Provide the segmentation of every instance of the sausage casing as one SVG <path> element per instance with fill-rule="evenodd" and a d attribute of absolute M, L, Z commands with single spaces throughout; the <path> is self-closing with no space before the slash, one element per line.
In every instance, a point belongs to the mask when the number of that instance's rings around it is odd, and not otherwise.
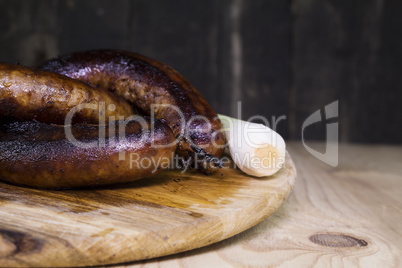
<path fill-rule="evenodd" d="M 77 124 L 70 126 L 74 141 L 66 133 L 65 126 L 58 126 L 35 122 L 18 122 L 0 125 L 0 179 L 13 183 L 18 184 L 44 188 L 50 188 L 92 186 L 132 181 L 153 175 L 169 167 L 173 159 L 176 146 L 174 135 L 170 128 L 158 119 L 152 124 L 146 120 L 128 122 L 123 135 L 120 137 L 118 123 L 112 123 L 106 126 L 82 124 Z M 105 134 L 104 139 L 99 138 L 100 128 Z"/>
<path fill-rule="evenodd" d="M 193 151 L 190 143 L 194 142 L 198 146 L 204 149 L 207 154 L 220 157 L 224 151 L 225 137 L 223 133 L 221 123 L 215 112 L 198 91 L 174 69 L 160 62 L 135 53 L 115 50 L 93 50 L 91 51 L 79 52 L 49 60 L 41 66 L 42 69 L 58 73 L 96 85 L 113 91 L 133 104 L 141 111 L 146 114 L 154 113 L 155 117 L 165 119 L 173 131 L 176 137 L 181 136 L 186 138 L 180 140 L 177 151 L 179 155 L 186 156 Z"/>
<path fill-rule="evenodd" d="M 87 122 L 85 123 L 99 123 L 100 119 L 104 118 L 106 123 L 112 117 L 117 119 L 121 116 L 126 118 L 134 113 L 133 109 L 129 103 L 123 99 L 106 90 L 98 89 L 85 83 L 56 73 L 25 67 L 20 65 L 4 63 L 0 63 L 0 121 L 27 121 L 36 120 L 42 122 L 58 124 L 64 124 L 68 113 L 81 105 L 82 109 L 78 109 L 70 114 L 73 115 L 71 123 Z"/>

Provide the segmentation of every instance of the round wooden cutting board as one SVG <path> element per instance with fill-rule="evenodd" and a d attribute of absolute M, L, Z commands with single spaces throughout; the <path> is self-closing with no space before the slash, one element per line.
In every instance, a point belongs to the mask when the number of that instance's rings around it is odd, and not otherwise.
<path fill-rule="evenodd" d="M 265 178 L 253 178 L 236 169 L 226 168 L 211 177 L 194 172 L 168 171 L 156 176 L 131 183 L 100 188 L 73 190 L 44 190 L 32 189 L 0 183 L 0 266 L 6 267 L 27 266 L 80 266 L 110 264 L 145 259 L 184 251 L 204 246 L 230 237 L 255 225 L 276 211 L 288 197 L 295 183 L 296 171 L 291 158 L 287 155 L 286 166 L 273 176 Z"/>

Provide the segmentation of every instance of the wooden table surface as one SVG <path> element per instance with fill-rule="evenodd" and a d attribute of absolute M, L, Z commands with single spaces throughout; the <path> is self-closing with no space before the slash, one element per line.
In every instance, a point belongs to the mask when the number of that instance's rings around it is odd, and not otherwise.
<path fill-rule="evenodd" d="M 402 146 L 363 145 L 343 144 L 340 147 L 339 166 L 334 168 L 323 163 L 311 156 L 300 143 L 289 143 L 288 149 L 296 165 L 298 174 L 294 191 L 289 199 L 278 211 L 258 225 L 234 237 L 206 247 L 170 256 L 111 267 L 237 267 L 241 266 L 254 267 L 402 267 Z M 325 150 L 323 144 L 316 143 L 311 146 Z"/>

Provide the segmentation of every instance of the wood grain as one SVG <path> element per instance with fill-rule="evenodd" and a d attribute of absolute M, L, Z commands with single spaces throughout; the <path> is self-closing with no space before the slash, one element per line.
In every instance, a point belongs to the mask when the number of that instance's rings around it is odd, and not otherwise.
<path fill-rule="evenodd" d="M 277 210 L 288 197 L 295 182 L 295 167 L 288 154 L 286 166 L 274 176 L 260 179 L 250 177 L 232 167 L 223 168 L 221 173 L 209 176 L 193 172 L 168 171 L 156 176 L 131 183 L 94 189 L 68 190 L 58 191 L 31 189 L 0 183 L 0 267 L 38 266 L 43 267 L 96 265 L 118 263 L 161 256 L 204 246 L 228 238 L 253 226 Z"/>
<path fill-rule="evenodd" d="M 339 100 L 340 109 L 340 139 L 345 142 L 368 142 L 401 143 L 402 139 L 400 132 L 402 116 L 402 109 L 398 108 L 402 95 L 402 91 L 396 89 L 402 82 L 402 77 L 397 70 L 402 69 L 402 39 L 395 36 L 402 36 L 402 16 L 395 16 L 402 7 L 402 1 L 390 1 L 374 0 L 368 1 L 300 0 L 292 0 L 293 28 L 292 37 L 293 47 L 293 86 L 290 90 L 290 125 L 290 139 L 301 139 L 301 127 L 305 119 L 315 111 L 335 100 Z M 325 131 L 324 124 L 317 124 L 311 126 L 306 134 L 308 138 L 325 140 Z M 378 122 L 379 128 L 373 128 L 373 122 Z"/>
<path fill-rule="evenodd" d="M 335 100 L 340 100 L 340 139 L 344 142 L 365 142 L 402 143 L 401 129 L 402 111 L 398 106 L 402 96 L 400 71 L 402 67 L 402 18 L 399 14 L 402 7 L 402 1 L 366 0 L 349 1 L 315 0 L 270 1 L 262 0 L 194 0 L 190 2 L 182 0 L 94 0 L 80 1 L 76 0 L 50 1 L 0 0 L 0 61 L 36 65 L 51 57 L 75 51 L 102 48 L 122 49 L 141 53 L 161 61 L 175 68 L 199 90 L 218 113 L 246 119 L 257 114 L 267 117 L 286 115 L 288 119 L 278 124 L 279 132 L 286 138 L 297 140 L 301 138 L 301 126 L 309 115 Z M 325 124 L 313 124 L 306 132 L 306 138 L 325 140 Z M 238 111 L 237 101 L 242 101 L 242 114 Z M 373 121 L 379 127 L 372 129 Z"/>
<path fill-rule="evenodd" d="M 285 204 L 271 216 L 256 226 L 238 235 L 218 243 L 199 249 L 148 261 L 143 261 L 116 267 L 245 267 L 396 267 L 402 267 L 402 167 L 400 163 L 402 158 L 402 146 L 367 146 L 346 144 L 340 145 L 340 165 L 334 169 L 314 158 L 298 143 L 290 143 L 287 147 L 296 164 L 298 175 L 293 193 Z M 315 148 L 324 149 L 323 143 L 310 144 Z"/>

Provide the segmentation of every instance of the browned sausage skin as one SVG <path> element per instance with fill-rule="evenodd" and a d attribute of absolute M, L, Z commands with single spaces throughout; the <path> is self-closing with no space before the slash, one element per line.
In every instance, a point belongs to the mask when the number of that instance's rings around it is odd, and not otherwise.
<path fill-rule="evenodd" d="M 103 117 L 107 120 L 111 115 L 118 120 L 119 116 L 128 117 L 133 114 L 133 109 L 130 104 L 109 91 L 98 89 L 85 83 L 56 73 L 25 67 L 20 65 L 4 63 L 0 63 L 0 121 L 14 120 L 21 121 L 25 121 L 36 120 L 42 122 L 58 124 L 64 124 L 66 117 L 70 111 L 76 110 L 72 119 L 73 123 L 83 122 L 90 123 L 99 123 L 99 119 Z M 77 109 L 80 105 L 85 108 L 85 104 L 92 105 L 91 108 Z"/>
<path fill-rule="evenodd" d="M 82 124 L 76 124 L 72 126 L 58 126 L 35 122 L 18 122 L 0 125 L 0 179 L 13 183 L 18 184 L 44 188 L 56 188 L 90 186 L 127 182 L 151 176 L 167 168 L 171 164 L 176 147 L 174 142 L 175 138 L 170 128 L 163 122 L 155 120 L 153 126 L 148 121 L 145 125 L 135 121 L 130 121 L 126 126 L 124 137 L 117 133 L 118 127 L 114 127 L 115 131 L 109 131 L 110 124 L 106 126 Z M 104 145 L 99 145 L 99 131 L 100 127 L 105 127 L 105 134 Z M 66 135 L 65 127 L 70 127 L 75 141 Z M 82 144 L 77 145 L 77 141 Z"/>
<path fill-rule="evenodd" d="M 176 153 L 187 158 L 195 149 L 191 145 L 192 141 L 198 146 L 204 149 L 206 153 L 217 157 L 221 156 L 224 150 L 225 139 L 222 129 L 222 125 L 215 112 L 198 91 L 174 69 L 162 63 L 135 53 L 113 50 L 95 50 L 79 52 L 49 60 L 40 68 L 77 79 L 112 90 L 136 106 L 141 111 L 146 114 L 155 113 L 155 117 L 165 119 L 175 135 L 185 137 L 180 140 Z"/>

